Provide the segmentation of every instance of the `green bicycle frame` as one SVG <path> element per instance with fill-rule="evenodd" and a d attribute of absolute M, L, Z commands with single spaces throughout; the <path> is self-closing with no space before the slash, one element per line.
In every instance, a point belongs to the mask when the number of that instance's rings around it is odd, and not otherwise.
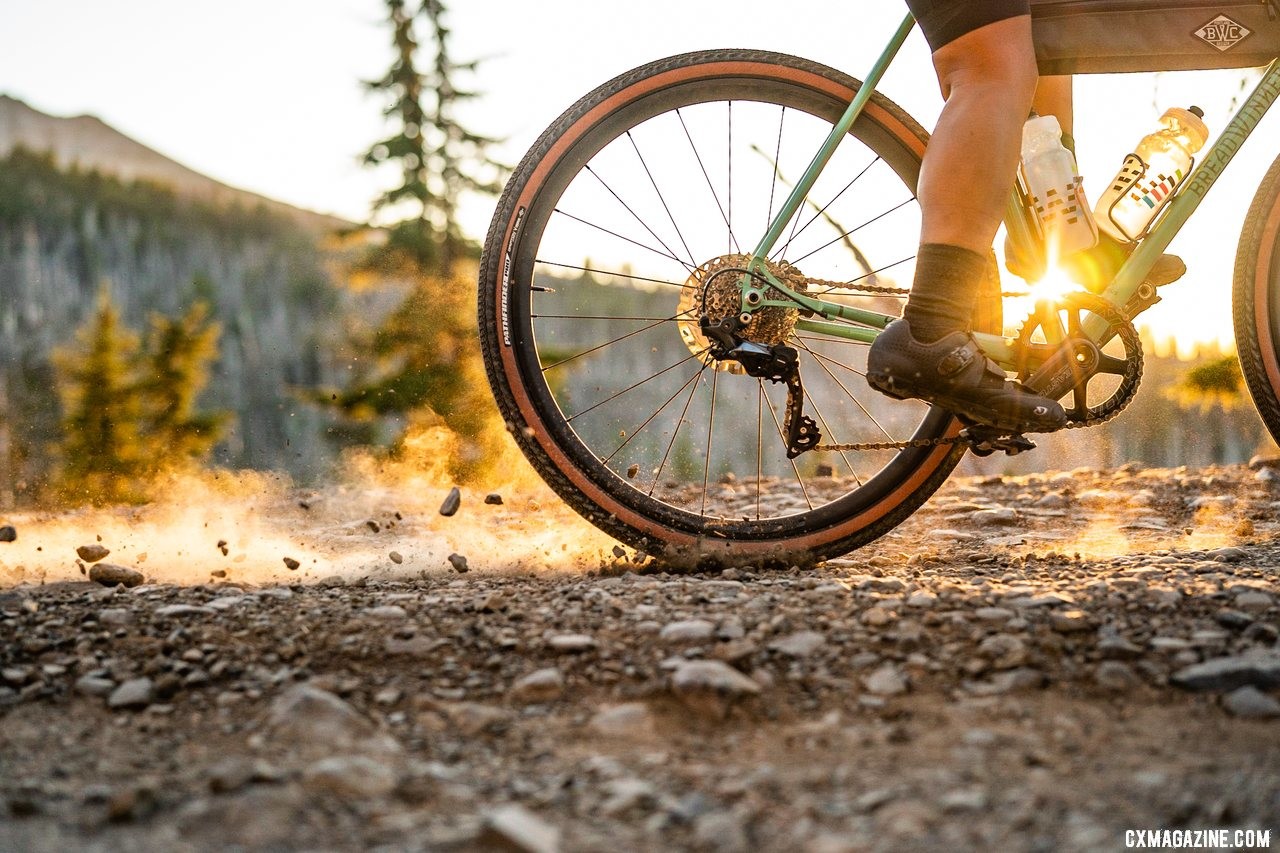
<path fill-rule="evenodd" d="M 770 306 L 794 308 L 798 303 L 822 319 L 799 319 L 797 329 L 870 344 L 895 316 L 821 300 L 793 290 L 770 273 L 764 261 L 783 234 L 787 223 L 796 215 L 823 170 L 864 109 L 916 22 L 908 13 L 863 82 L 857 94 L 835 125 L 753 252 L 749 267 L 753 274 L 742 277 L 742 312 L 749 313 Z M 1280 95 L 1280 61 L 1273 62 L 1211 147 L 1160 214 L 1159 218 L 1101 296 L 1121 309 L 1138 290 L 1145 277 Z M 985 354 L 1007 369 L 1014 369 L 1014 347 L 1000 335 L 976 333 L 975 337 Z M 1106 343 L 1106 321 L 1092 315 L 1084 324 L 1084 332 L 1097 343 Z M 1022 203 L 1016 192 L 1010 204 L 1010 222 L 1021 209 Z M 772 287 L 784 293 L 787 299 L 768 299 L 766 293 Z M 859 324 L 853 327 L 833 320 L 842 320 Z"/>

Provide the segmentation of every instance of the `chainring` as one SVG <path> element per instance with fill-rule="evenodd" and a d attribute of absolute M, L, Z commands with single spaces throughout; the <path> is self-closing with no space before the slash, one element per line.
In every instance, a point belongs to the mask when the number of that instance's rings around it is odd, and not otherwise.
<path fill-rule="evenodd" d="M 1123 312 L 1102 297 L 1079 291 L 1037 308 L 1020 329 L 1016 345 L 1018 378 L 1027 388 L 1055 399 L 1071 394 L 1071 405 L 1066 407 L 1069 426 L 1092 426 L 1112 419 L 1131 402 L 1140 382 L 1143 369 L 1142 343 L 1136 328 Z M 1115 376 L 1115 386 L 1101 402 L 1091 406 L 1089 399 L 1089 383 L 1098 376 Z M 1085 315 L 1094 315 L 1107 323 L 1107 332 L 1100 347 L 1084 333 Z M 1124 356 L 1106 354 L 1101 347 L 1116 338 L 1123 345 Z M 1046 331 L 1045 323 L 1050 317 L 1055 327 Z M 1048 343 L 1060 336 L 1060 342 Z"/>

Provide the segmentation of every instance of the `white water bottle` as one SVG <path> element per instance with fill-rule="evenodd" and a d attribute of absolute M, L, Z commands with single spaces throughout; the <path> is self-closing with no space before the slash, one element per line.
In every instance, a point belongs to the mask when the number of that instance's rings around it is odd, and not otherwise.
<path fill-rule="evenodd" d="M 1047 256 L 1052 258 L 1091 248 L 1097 243 L 1097 228 L 1084 195 L 1074 156 L 1061 143 L 1062 132 L 1056 116 L 1033 116 L 1024 125 L 1022 137 L 1022 168 L 1029 195 L 1043 234 Z"/>
<path fill-rule="evenodd" d="M 1209 132 L 1202 119 L 1203 111 L 1194 106 L 1189 109 L 1171 108 L 1160 119 L 1161 129 L 1143 138 L 1136 150 L 1127 157 L 1107 192 L 1099 199 L 1095 212 L 1097 223 L 1107 234 L 1123 242 L 1134 242 L 1142 237 L 1148 227 L 1189 173 L 1194 154 L 1204 145 Z"/>

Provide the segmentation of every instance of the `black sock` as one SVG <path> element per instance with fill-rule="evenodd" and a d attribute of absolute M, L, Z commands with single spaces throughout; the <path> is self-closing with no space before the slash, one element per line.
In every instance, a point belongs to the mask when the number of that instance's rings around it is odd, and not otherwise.
<path fill-rule="evenodd" d="M 979 289 L 986 273 L 987 259 L 984 255 L 965 248 L 944 244 L 921 244 L 917 255 L 914 282 L 903 315 L 910 327 L 913 337 L 924 343 L 931 343 L 953 332 L 968 330 Z"/>

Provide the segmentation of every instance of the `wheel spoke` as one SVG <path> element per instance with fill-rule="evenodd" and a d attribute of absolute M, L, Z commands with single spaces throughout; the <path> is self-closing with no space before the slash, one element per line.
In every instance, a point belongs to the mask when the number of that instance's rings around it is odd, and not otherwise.
<path fill-rule="evenodd" d="M 553 369 L 560 366 L 647 331 L 658 327 L 665 323 L 670 322 L 690 313 L 689 311 L 685 311 L 668 318 L 664 318 L 633 331 L 625 334 L 581 352 L 565 358 L 550 365 L 540 368 L 544 374 Z"/>
<path fill-rule="evenodd" d="M 686 385 L 691 385 L 690 392 L 679 417 L 676 422 L 676 426 L 665 450 L 661 461 L 655 473 L 653 482 L 648 492 L 648 496 L 652 497 L 653 493 L 661 478 L 661 474 L 669 457 L 679 432 L 680 428 L 683 424 L 694 395 L 697 389 L 697 381 L 706 369 L 708 365 L 704 364 L 702 368 L 692 377 Z M 684 391 L 683 386 L 676 396 Z"/>
<path fill-rule="evenodd" d="M 732 226 L 704 163 L 688 129 L 682 113 L 677 108 L 676 112 L 692 151 L 723 221 L 732 238 Z"/>
<path fill-rule="evenodd" d="M 904 207 L 917 199 L 912 197 L 877 215 L 855 227 L 846 231 L 806 254 L 793 260 L 792 264 L 798 264 L 836 243 L 845 240 L 853 234 Z"/>
<path fill-rule="evenodd" d="M 766 233 L 772 225 L 774 204 L 779 175 L 777 165 L 780 155 L 782 145 L 783 131 L 787 108 L 783 106 L 780 112 L 776 145 L 775 146 L 773 177 L 770 187 L 770 194 L 765 227 Z"/>
<path fill-rule="evenodd" d="M 705 451 L 704 466 L 704 473 L 702 485 L 702 497 L 700 509 L 700 516 L 705 517 L 708 485 L 714 430 L 719 371 L 713 371 L 712 378 L 711 397 L 707 439 Z"/>
<path fill-rule="evenodd" d="M 680 259 L 672 254 L 653 247 L 581 218 L 557 208 L 555 212 L 567 218 L 650 252 L 681 264 L 688 272 L 692 273 L 694 269 L 689 263 Z"/>
<path fill-rule="evenodd" d="M 803 348 L 815 357 L 815 361 L 827 373 L 855 404 L 872 422 L 886 438 L 890 442 L 897 441 L 879 422 L 833 372 L 828 368 L 824 362 L 829 360 L 836 364 L 840 364 L 840 362 L 827 358 L 806 346 Z M 846 368 L 854 372 L 864 375 L 851 368 Z"/>
<path fill-rule="evenodd" d="M 675 252 L 635 211 L 589 164 L 584 170 L 597 180 L 618 202 L 662 247 L 671 257 L 675 258 Z M 696 266 L 696 262 L 689 251 L 686 243 L 685 250 L 690 256 L 691 266 Z M 659 190 L 659 197 L 664 207 L 666 207 L 666 203 Z M 684 241 L 677 226 L 677 234 Z M 632 134 L 628 133 L 629 139 Z M 637 155 L 640 155 L 637 148 Z M 643 158 L 640 159 L 643 165 Z M 645 167 L 647 172 L 647 164 Z"/>
<path fill-rule="evenodd" d="M 830 207 L 844 195 L 862 177 L 881 159 L 877 156 L 872 162 L 865 167 L 824 205 L 818 209 L 810 219 L 794 233 L 781 250 L 783 255 L 789 249 L 791 240 L 802 235 L 814 222 L 825 215 Z"/>
<path fill-rule="evenodd" d="M 682 232 L 677 223 L 664 195 L 659 188 L 656 180 L 646 160 L 640 151 L 639 147 L 630 131 L 626 135 L 656 194 L 666 213 L 668 218 L 692 264 L 696 267 L 697 262 Z"/>
<path fill-rule="evenodd" d="M 757 434 L 757 455 L 755 501 L 755 520 L 760 521 L 760 507 L 762 483 L 762 445 L 764 393 L 763 380 L 758 379 Z"/>
<path fill-rule="evenodd" d="M 811 511 L 815 508 L 814 507 L 807 488 L 799 471 L 799 469 L 794 459 L 788 459 L 804 496 L 806 503 Z M 779 437 L 784 447 L 786 444 L 786 440 L 784 431 L 779 421 L 771 403 L 768 407 L 773 421 Z"/>
<path fill-rule="evenodd" d="M 667 401 L 650 415 L 636 428 L 626 435 L 623 442 L 615 450 L 602 460 L 606 465 L 637 436 L 647 427 L 650 422 L 665 410 L 667 406 L 687 388 L 692 384 L 696 391 L 696 381 L 701 375 L 706 366 L 703 367 L 687 380 Z M 684 415 L 680 416 L 683 420 Z"/>
<path fill-rule="evenodd" d="M 566 418 L 566 422 L 570 422 L 620 397 L 625 394 L 642 386 L 656 378 L 698 357 L 707 351 L 702 350 L 697 353 L 693 353 L 644 379 L 637 382 L 617 392 L 584 410 Z"/>
<path fill-rule="evenodd" d="M 640 276 L 626 272 L 594 269 L 582 266 L 554 262 L 536 258 L 535 263 L 559 268 L 591 273 L 596 273 L 613 277 L 629 279 L 635 281 L 667 285 L 684 289 L 694 289 L 691 285 L 666 280 Z"/>

